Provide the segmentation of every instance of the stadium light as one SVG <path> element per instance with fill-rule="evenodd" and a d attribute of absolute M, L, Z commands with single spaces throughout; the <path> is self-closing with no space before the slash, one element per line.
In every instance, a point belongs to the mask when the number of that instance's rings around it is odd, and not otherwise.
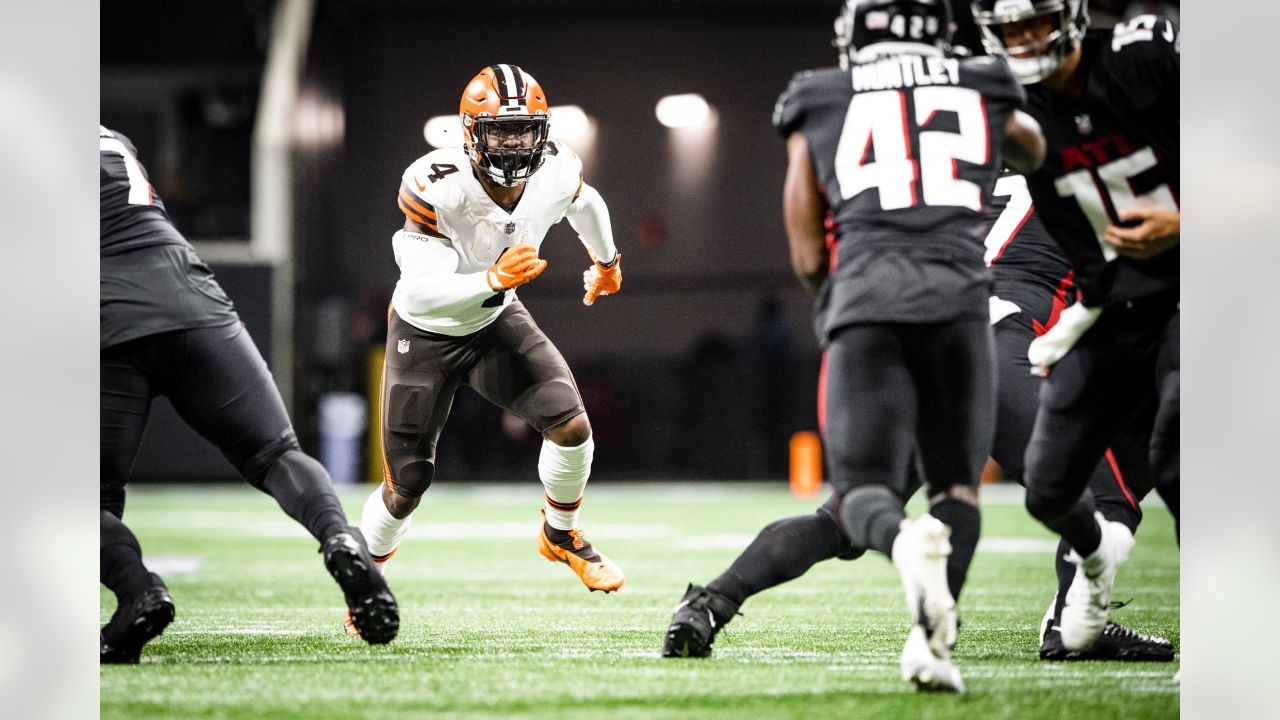
<path fill-rule="evenodd" d="M 549 107 L 551 137 L 562 140 L 580 153 L 590 147 L 595 135 L 595 121 L 581 107 L 574 105 Z M 427 143 L 434 148 L 457 147 L 463 144 L 458 114 L 430 117 L 423 126 L 424 137 Z"/>
<path fill-rule="evenodd" d="M 451 115 L 437 116 L 429 118 L 424 125 L 423 132 L 426 142 L 434 148 L 457 147 L 463 144 L 459 117 L 456 113 Z"/>
<path fill-rule="evenodd" d="M 655 106 L 655 115 L 660 123 L 669 128 L 697 127 L 706 124 L 711 117 L 712 113 L 711 107 L 700 94 L 679 94 L 666 96 L 660 99 Z"/>
<path fill-rule="evenodd" d="M 595 134 L 595 122 L 581 107 L 574 105 L 549 107 L 550 127 L 550 136 L 564 141 L 580 153 L 584 147 L 589 145 Z"/>

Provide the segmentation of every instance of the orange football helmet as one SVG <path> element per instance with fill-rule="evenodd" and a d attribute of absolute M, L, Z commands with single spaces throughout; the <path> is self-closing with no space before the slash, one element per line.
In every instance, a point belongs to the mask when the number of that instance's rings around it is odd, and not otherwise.
<path fill-rule="evenodd" d="M 495 64 L 484 69 L 469 82 L 461 97 L 460 116 L 465 141 L 464 146 L 473 164 L 492 181 L 506 187 L 513 187 L 525 181 L 542 166 L 548 137 L 548 103 L 538 82 L 516 65 Z"/>

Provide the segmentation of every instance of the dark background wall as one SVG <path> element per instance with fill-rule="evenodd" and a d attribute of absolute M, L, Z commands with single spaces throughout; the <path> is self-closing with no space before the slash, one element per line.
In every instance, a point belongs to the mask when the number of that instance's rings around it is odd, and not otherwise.
<path fill-rule="evenodd" d="M 404 168 L 427 151 L 422 124 L 431 116 L 456 113 L 460 91 L 475 73 L 495 61 L 519 64 L 539 80 L 553 105 L 578 105 L 596 120 L 597 137 L 583 152 L 586 178 L 608 201 L 617 242 L 624 255 L 624 291 L 586 308 L 580 302 L 585 253 L 566 222 L 554 227 L 541 251 L 550 267 L 519 294 L 575 371 L 597 434 L 597 477 L 782 477 L 788 436 L 814 427 L 819 353 L 809 328 L 809 301 L 791 274 L 781 212 L 784 144 L 769 124 L 773 105 L 794 71 L 835 63 L 831 23 L 843 3 L 836 0 L 545 0 L 536 3 L 487 5 L 403 0 L 319 0 L 308 50 L 296 144 L 294 418 L 305 447 L 317 449 L 317 399 L 333 390 L 366 392 L 371 350 L 384 342 L 386 306 L 397 276 L 389 238 L 403 221 L 393 200 Z M 180 228 L 194 239 L 248 240 L 249 147 L 274 3 L 269 0 L 215 0 L 199 4 L 142 2 L 102 8 L 102 121 L 132 136 Z M 521 478 L 533 471 L 538 439 L 464 389 L 441 442 L 441 478 Z M 226 478 L 228 467 L 170 450 L 201 443 L 162 412 L 139 462 L 140 478 L 181 479 L 183 466 L 218 467 L 212 477 Z M 719 113 L 714 133 L 698 148 L 679 147 L 654 115 L 654 104 L 664 94 L 700 92 Z M 211 261 L 222 277 L 261 288 L 258 269 Z M 264 317 L 262 292 L 232 293 L 249 316 Z M 1094 1 L 1095 24 L 1113 22 L 1124 3 Z M 975 35 L 961 3 L 959 41 L 972 45 Z M 691 156 L 705 154 L 700 171 L 689 171 Z M 270 329 L 251 328 L 262 344 Z"/>

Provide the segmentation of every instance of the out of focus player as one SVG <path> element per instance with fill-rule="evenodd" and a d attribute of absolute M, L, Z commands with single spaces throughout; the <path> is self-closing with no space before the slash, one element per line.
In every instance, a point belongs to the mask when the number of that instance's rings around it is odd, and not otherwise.
<path fill-rule="evenodd" d="M 1114 441 L 1152 401 L 1156 404 L 1151 444 L 1152 471 L 1163 496 L 1176 499 L 1179 449 L 1179 40 L 1177 28 L 1170 19 L 1145 14 L 1110 29 L 1089 31 L 1086 0 L 973 0 L 972 9 L 988 52 L 1005 57 L 1029 94 L 1028 112 L 1040 122 L 1049 147 L 1044 165 L 1026 178 L 1037 212 L 1072 264 L 1082 301 L 1063 310 L 1055 327 L 1032 343 L 1028 358 L 1039 371 L 1048 373 L 1025 463 L 1028 511 L 1071 544 L 1076 571 L 1060 615 L 1061 640 L 1068 652 L 1088 649 L 1107 626 L 1112 584 L 1134 541 L 1129 528 L 1098 513 L 1086 489 L 1092 471 Z"/>
<path fill-rule="evenodd" d="M 1035 127 L 1018 111 L 1025 96 L 1001 59 L 948 57 L 951 13 L 943 0 L 848 0 L 837 23 L 837 38 L 846 68 L 801 72 L 778 102 L 774 124 L 787 140 L 789 162 L 783 201 L 793 267 L 805 287 L 816 294 L 815 325 L 827 358 L 825 455 L 839 499 L 838 521 L 853 545 L 889 555 L 900 572 L 912 625 L 901 658 L 902 677 L 920 688 L 963 692 L 963 682 L 950 657 L 957 627 L 956 601 L 980 533 L 976 486 L 991 443 L 995 395 L 992 338 L 988 322 L 989 277 L 983 262 L 982 209 L 1003 162 L 1021 170 L 1037 167 L 1044 145 Z M 909 521 L 903 509 L 913 457 L 919 458 L 930 496 L 930 513 Z M 833 251 L 825 242 L 824 217 L 829 208 L 839 229 Z"/>
<path fill-rule="evenodd" d="M 995 332 L 998 387 L 995 436 L 991 454 L 1008 477 L 1023 483 L 1023 459 L 1037 410 L 1040 378 L 1032 374 L 1026 351 L 1033 339 L 1052 328 L 1062 311 L 1075 298 L 1074 272 L 1035 214 L 1023 177 L 1008 172 L 998 180 L 985 214 L 989 226 L 985 257 L 992 271 L 993 287 L 989 318 Z M 747 598 L 800 576 L 818 562 L 837 557 L 847 560 L 860 558 L 866 550 L 853 547 L 837 521 L 838 496 L 834 494 L 814 513 L 779 520 L 765 527 L 724 572 L 705 586 L 691 585 L 674 614 L 662 651 L 666 657 L 708 657 L 716 636 L 737 613 Z M 1135 530 L 1143 515 L 1139 504 L 1152 487 L 1147 456 L 1150 418 L 1142 415 L 1134 428 L 1119 437 L 1096 467 L 1088 485 L 1100 513 Z M 1081 652 L 1064 649 L 1058 628 L 1062 602 L 1073 579 L 1075 566 L 1065 559 L 1069 550 L 1064 540 L 1054 559 L 1059 588 L 1040 625 L 1040 659 L 1073 660 L 1172 661 L 1173 645 L 1165 639 L 1145 635 L 1110 621 L 1094 644 Z M 907 486 L 908 496 L 918 488 L 918 480 Z"/>
<path fill-rule="evenodd" d="M 517 297 L 515 289 L 536 278 L 547 265 L 537 252 L 549 228 L 566 217 L 585 245 L 593 263 L 584 274 L 585 305 L 619 290 L 622 278 L 607 208 L 598 191 L 583 182 L 581 162 L 569 147 L 548 139 L 548 102 L 538 81 L 516 65 L 496 64 L 484 69 L 465 86 L 459 108 L 464 147 L 435 150 L 412 163 L 402 175 L 397 202 L 407 220 L 391 240 L 401 275 L 392 296 L 382 390 L 384 482 L 365 503 L 361 527 L 380 566 L 395 553 L 434 474 L 436 445 L 458 387 L 465 384 L 494 404 L 520 417 L 544 437 L 537 469 L 544 488 L 544 520 L 537 534 L 537 550 L 548 560 L 566 563 L 589 589 L 610 592 L 623 586 L 623 571 L 585 539 L 577 520 L 595 449 L 589 421 L 569 366 Z"/>
<path fill-rule="evenodd" d="M 163 631 L 176 615 L 174 602 L 161 578 L 144 567 L 137 538 L 123 522 L 125 490 L 155 396 L 166 396 L 185 422 L 219 448 L 250 484 L 275 498 L 283 510 L 302 525 L 321 543 L 325 565 L 342 589 L 363 636 L 369 643 L 387 643 L 398 633 L 397 605 L 358 531 L 349 526 L 324 467 L 301 450 L 272 376 L 228 297 L 169 218 L 129 138 L 100 125 L 100 579 L 118 598 L 117 610 L 101 632 L 101 663 L 137 663 L 143 646 Z"/>

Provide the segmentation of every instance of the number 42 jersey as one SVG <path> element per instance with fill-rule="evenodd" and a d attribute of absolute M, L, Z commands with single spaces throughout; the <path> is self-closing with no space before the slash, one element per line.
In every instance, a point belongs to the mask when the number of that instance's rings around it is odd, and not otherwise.
<path fill-rule="evenodd" d="M 936 322 L 987 317 L 990 282 L 983 260 L 986 223 L 982 216 L 1001 168 L 1007 117 L 1025 103 L 1025 95 L 1003 60 L 992 58 L 956 58 L 920 45 L 920 54 L 885 55 L 844 69 L 829 68 L 798 73 L 775 106 L 774 127 L 785 137 L 802 132 L 807 142 L 813 167 L 836 226 L 831 277 L 817 299 L 817 333 L 823 341 L 838 327 L 857 322 Z"/>

